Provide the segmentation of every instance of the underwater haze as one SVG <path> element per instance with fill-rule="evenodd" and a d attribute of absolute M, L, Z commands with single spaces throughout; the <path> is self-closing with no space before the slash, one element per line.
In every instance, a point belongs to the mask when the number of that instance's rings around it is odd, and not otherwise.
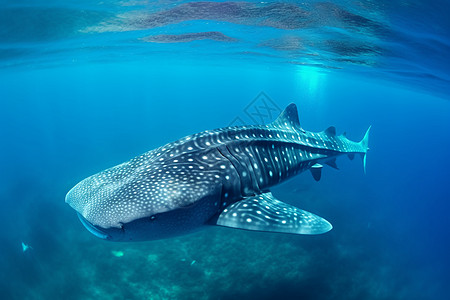
<path fill-rule="evenodd" d="M 450 299 L 450 203 L 450 21 L 448 1 L 371 1 L 367 0 L 262 2 L 258 1 L 71 1 L 1 0 L 0 5 L 0 185 L 0 299 L 410 299 Z M 297 103 L 301 127 L 315 133 L 332 126 L 352 140 L 361 141 L 367 128 L 372 125 L 365 175 L 361 159 L 337 158 L 338 170 L 325 166 L 319 183 L 307 171 L 271 190 L 277 198 L 329 220 L 334 229 L 322 235 L 297 235 L 248 231 L 209 225 L 197 232 L 168 239 L 133 243 L 114 243 L 97 238 L 84 228 L 73 209 L 63 201 L 67 192 L 82 179 L 165 144 L 194 133 L 232 125 L 268 124 L 290 103 Z"/>

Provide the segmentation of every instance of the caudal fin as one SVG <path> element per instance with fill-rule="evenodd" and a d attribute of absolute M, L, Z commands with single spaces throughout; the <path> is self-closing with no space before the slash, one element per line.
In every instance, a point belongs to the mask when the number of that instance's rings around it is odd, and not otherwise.
<path fill-rule="evenodd" d="M 364 174 L 365 172 L 366 174 L 366 156 L 367 152 L 369 149 L 368 145 L 369 139 L 369 134 L 371 127 L 370 125 L 366 132 L 364 138 L 360 141 L 360 145 L 362 146 L 364 152 L 361 153 L 363 161 Z"/>

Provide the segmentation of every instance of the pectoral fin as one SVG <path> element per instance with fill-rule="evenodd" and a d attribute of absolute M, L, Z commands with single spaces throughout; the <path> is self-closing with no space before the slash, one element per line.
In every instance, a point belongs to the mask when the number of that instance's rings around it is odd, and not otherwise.
<path fill-rule="evenodd" d="M 321 164 L 315 163 L 310 169 L 311 172 L 313 177 L 316 181 L 319 181 L 321 178 L 321 173 L 323 166 Z"/>
<path fill-rule="evenodd" d="M 217 221 L 217 225 L 242 229 L 260 231 L 280 232 L 284 233 L 305 234 L 321 234 L 327 232 L 332 229 L 332 225 L 324 219 L 311 213 L 282 202 L 274 198 L 272 194 L 270 192 L 246 198 L 227 207 L 220 215 Z"/>

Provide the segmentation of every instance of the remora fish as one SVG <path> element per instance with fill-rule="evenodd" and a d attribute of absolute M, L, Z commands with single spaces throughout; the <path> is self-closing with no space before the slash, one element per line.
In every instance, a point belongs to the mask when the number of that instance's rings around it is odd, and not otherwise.
<path fill-rule="evenodd" d="M 282 202 L 274 198 L 269 188 L 299 173 L 309 169 L 316 180 L 320 180 L 322 163 L 337 168 L 335 161 L 337 156 L 347 153 L 351 159 L 356 152 L 362 155 L 365 169 L 370 126 L 361 142 L 350 141 L 343 135 L 337 136 L 335 128 L 331 127 L 320 133 L 307 132 L 300 127 L 296 105 L 291 103 L 272 124 L 261 126 L 230 127 L 197 133 L 138 156 L 129 161 L 86 178 L 69 191 L 65 200 L 77 213 L 84 226 L 97 237 L 113 241 L 138 241 L 159 239 L 187 233 L 208 224 L 251 230 L 303 234 L 322 234 L 332 229 L 331 223 L 320 217 Z"/>

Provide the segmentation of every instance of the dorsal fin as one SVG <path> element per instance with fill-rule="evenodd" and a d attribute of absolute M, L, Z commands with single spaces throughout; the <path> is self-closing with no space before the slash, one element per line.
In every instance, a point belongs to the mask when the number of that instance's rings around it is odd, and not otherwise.
<path fill-rule="evenodd" d="M 333 126 L 331 126 L 325 130 L 324 133 L 329 136 L 336 136 L 336 128 Z"/>
<path fill-rule="evenodd" d="M 277 127 L 290 127 L 298 129 L 300 129 L 300 124 L 298 116 L 297 106 L 293 103 L 290 103 L 278 117 L 271 125 Z"/>

